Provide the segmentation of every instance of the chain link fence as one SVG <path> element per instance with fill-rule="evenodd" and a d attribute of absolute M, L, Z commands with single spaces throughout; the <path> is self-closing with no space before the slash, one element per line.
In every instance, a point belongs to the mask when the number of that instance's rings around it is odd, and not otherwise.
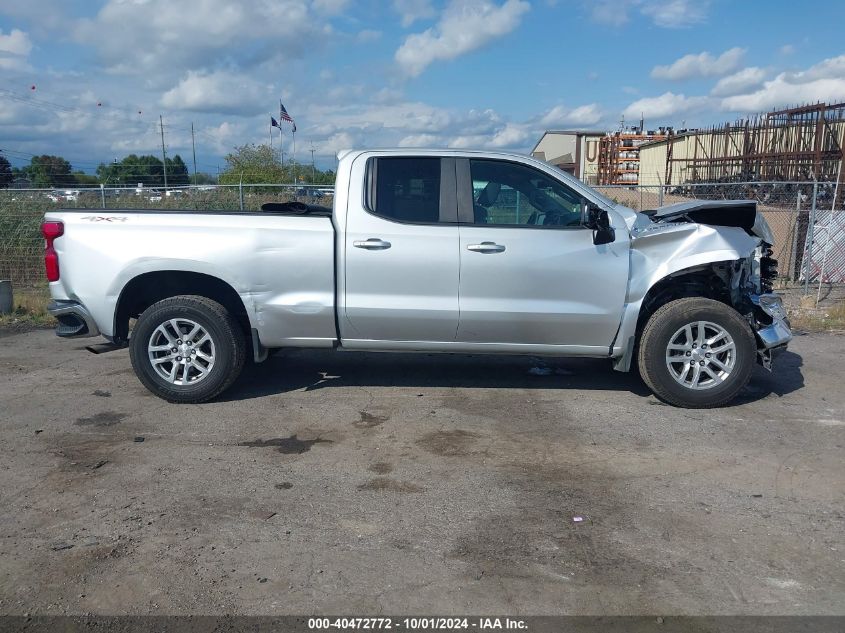
<path fill-rule="evenodd" d="M 837 183 L 789 182 L 741 182 L 737 183 L 700 183 L 677 186 L 596 186 L 595 188 L 607 197 L 636 210 L 645 211 L 667 205 L 694 200 L 756 200 L 760 211 L 770 226 L 775 237 L 774 256 L 779 262 L 779 271 L 782 281 L 810 283 L 845 283 L 845 216 L 841 209 L 832 209 Z"/>
<path fill-rule="evenodd" d="M 154 189 L 145 187 L 47 190 L 39 189 L 12 189 L 0 190 L 0 279 L 10 279 L 16 289 L 46 285 L 43 260 L 43 240 L 40 233 L 40 225 L 45 212 L 65 208 L 107 209 L 186 209 L 206 211 L 259 211 L 262 205 L 269 202 L 286 202 L 295 199 L 306 203 L 333 206 L 333 188 L 324 186 L 263 184 L 259 185 L 223 185 Z"/>
<path fill-rule="evenodd" d="M 773 231 L 775 238 L 775 256 L 780 262 L 780 274 L 784 281 L 811 283 L 845 283 L 845 216 L 840 209 L 833 210 L 836 183 L 778 182 L 692 184 L 677 186 L 596 186 L 597 190 L 606 196 L 633 209 L 644 211 L 675 203 L 698 199 L 754 199 Z M 64 208 L 117 209 L 151 209 L 234 210 L 257 211 L 267 202 L 284 202 L 295 199 L 312 204 L 332 206 L 333 188 L 304 185 L 263 185 L 198 186 L 164 189 L 134 188 L 107 188 L 64 190 L 0 190 L 0 279 L 11 279 L 15 287 L 30 287 L 45 284 L 43 268 L 43 241 L 40 235 L 40 223 L 45 211 Z"/>

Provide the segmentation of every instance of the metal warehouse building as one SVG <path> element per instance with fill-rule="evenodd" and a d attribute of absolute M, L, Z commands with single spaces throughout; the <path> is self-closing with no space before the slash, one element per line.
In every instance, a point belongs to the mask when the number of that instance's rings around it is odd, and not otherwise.
<path fill-rule="evenodd" d="M 547 162 L 571 174 L 589 184 L 596 184 L 598 180 L 599 148 L 601 139 L 605 136 L 605 132 L 601 131 L 577 130 L 553 130 L 545 132 L 532 151 L 531 156 Z"/>
<path fill-rule="evenodd" d="M 677 185 L 689 183 L 784 181 L 804 181 L 835 182 L 843 178 L 840 165 L 845 155 L 845 103 L 819 104 L 774 111 L 734 123 L 698 130 L 682 130 L 662 140 L 640 145 L 639 185 Z"/>

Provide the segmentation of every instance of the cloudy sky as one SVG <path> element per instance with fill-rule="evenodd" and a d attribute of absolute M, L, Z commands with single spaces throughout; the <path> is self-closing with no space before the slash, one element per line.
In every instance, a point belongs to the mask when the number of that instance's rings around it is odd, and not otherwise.
<path fill-rule="evenodd" d="M 57 153 L 85 171 L 132 152 L 159 153 L 159 115 L 163 115 L 168 153 L 191 157 L 190 126 L 195 125 L 199 170 L 213 173 L 231 147 L 250 142 L 268 142 L 269 112 L 277 113 L 280 96 L 297 123 L 298 158 L 308 160 L 312 144 L 321 166 L 333 166 L 333 152 L 348 147 L 421 146 L 480 147 L 529 151 L 545 128 L 613 129 L 644 114 L 648 127 L 708 125 L 784 105 L 821 100 L 845 100 L 845 47 L 841 35 L 845 3 L 826 3 L 821 14 L 785 0 L 249 0 L 0 0 L 0 149 L 17 165 L 33 154 Z"/>

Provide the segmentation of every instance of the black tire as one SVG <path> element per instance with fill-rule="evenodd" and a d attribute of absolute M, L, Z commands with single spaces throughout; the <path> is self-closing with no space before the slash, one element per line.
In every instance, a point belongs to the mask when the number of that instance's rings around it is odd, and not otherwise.
<path fill-rule="evenodd" d="M 132 331 L 129 347 L 131 363 L 136 374 L 143 385 L 154 394 L 170 402 L 179 403 L 200 403 L 210 400 L 231 386 L 243 370 L 247 346 L 242 330 L 229 312 L 220 304 L 206 297 L 191 295 L 180 295 L 157 302 L 142 313 Z M 173 319 L 187 319 L 201 326 L 208 335 L 213 346 L 213 365 L 203 377 L 194 384 L 173 384 L 158 374 L 151 361 L 148 346 L 157 328 Z M 173 367 L 175 363 L 168 363 L 164 367 Z"/>
<path fill-rule="evenodd" d="M 723 406 L 733 400 L 749 381 L 756 361 L 756 342 L 754 334 L 746 320 L 732 308 L 718 301 L 702 298 L 683 298 L 666 304 L 658 309 L 650 318 L 643 329 L 638 348 L 638 367 L 643 380 L 659 399 L 675 406 L 687 408 L 710 408 Z M 699 370 L 705 383 L 714 382 L 711 387 L 698 390 L 682 385 L 669 369 L 667 359 L 668 348 L 673 336 L 687 325 L 699 322 L 708 322 L 719 326 L 734 340 L 735 354 L 733 367 L 719 383 Z M 679 374 L 686 368 L 683 362 L 673 364 Z M 687 355 L 682 351 L 673 351 L 672 355 Z M 702 348 L 693 353 L 703 354 Z"/>

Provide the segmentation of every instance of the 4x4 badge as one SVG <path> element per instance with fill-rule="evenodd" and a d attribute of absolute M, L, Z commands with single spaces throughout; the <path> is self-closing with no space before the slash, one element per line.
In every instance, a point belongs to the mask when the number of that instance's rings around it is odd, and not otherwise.
<path fill-rule="evenodd" d="M 113 221 L 125 222 L 128 218 L 121 216 L 85 216 L 80 219 L 87 220 L 93 222 L 115 222 Z"/>

